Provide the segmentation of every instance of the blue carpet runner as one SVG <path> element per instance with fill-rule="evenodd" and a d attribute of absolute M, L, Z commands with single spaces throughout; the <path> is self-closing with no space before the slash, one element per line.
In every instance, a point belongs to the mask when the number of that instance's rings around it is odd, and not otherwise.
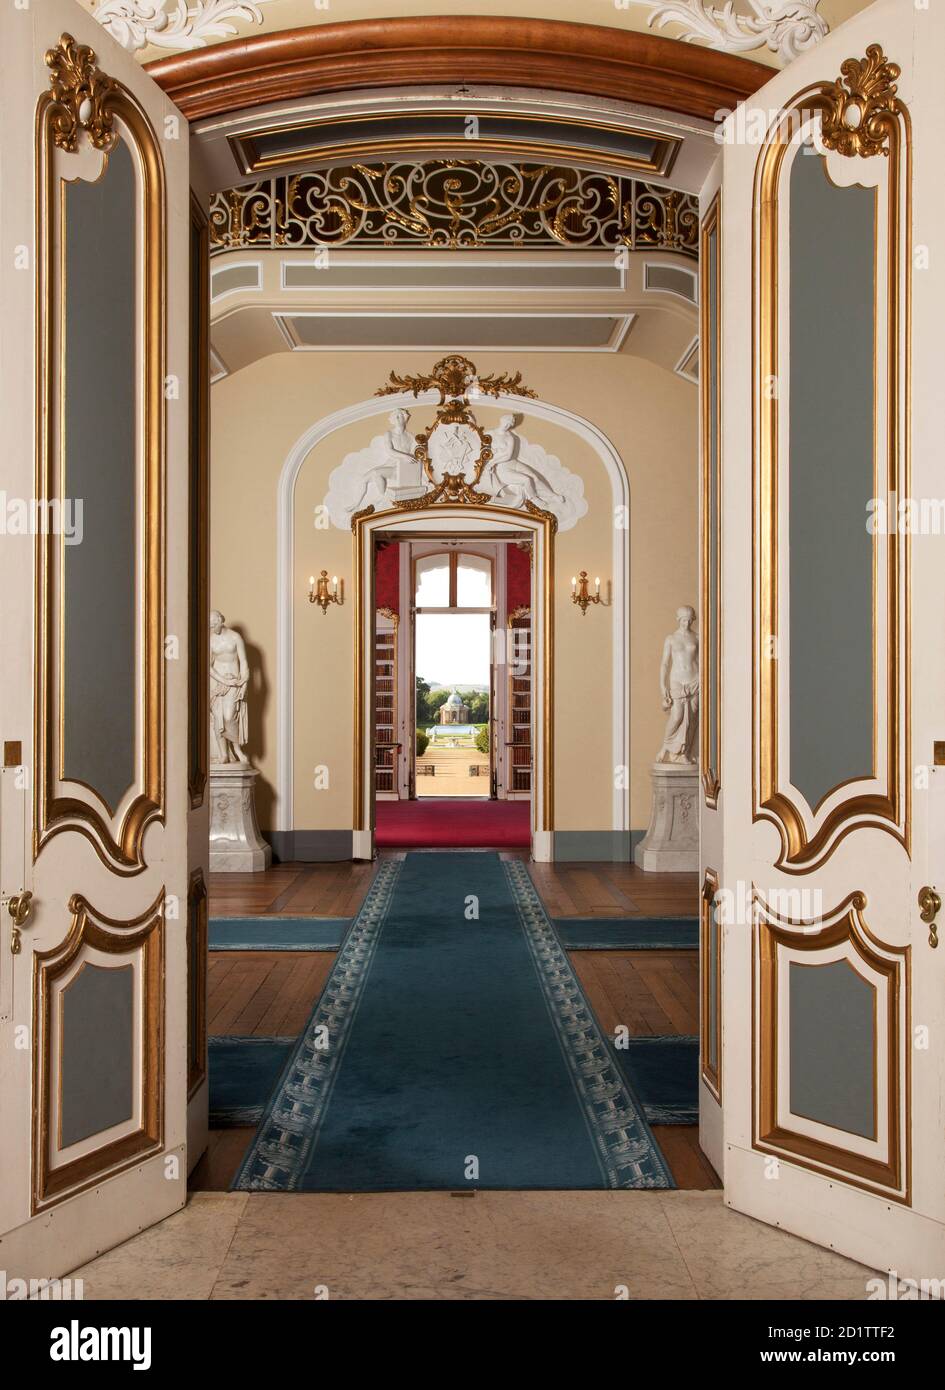
<path fill-rule="evenodd" d="M 698 1123 L 698 1038 L 687 1034 L 629 1038 L 625 1048 L 613 1046 L 616 1059 L 642 1106 L 647 1119 L 652 1124 L 693 1125 Z"/>
<path fill-rule="evenodd" d="M 262 916 L 258 917 L 211 918 L 209 925 L 209 949 L 215 951 L 336 951 L 339 947 L 352 919 Z M 696 918 L 638 918 L 613 919 L 591 918 L 555 918 L 557 934 L 567 950 L 659 949 L 698 949 L 698 923 Z"/>
<path fill-rule="evenodd" d="M 257 1125 L 296 1041 L 296 1037 L 217 1035 L 209 1038 L 209 1118 L 211 1128 Z M 698 1037 L 688 1035 L 631 1037 L 623 1048 L 612 1044 L 615 1058 L 651 1124 L 685 1125 L 698 1123 Z"/>
<path fill-rule="evenodd" d="M 616 919 L 596 918 L 555 918 L 555 927 L 566 950 L 595 950 L 638 949 L 643 950 L 698 949 L 698 921 L 696 917 L 676 918 L 652 918 L 641 917 Z"/>
<path fill-rule="evenodd" d="M 210 951 L 241 950 L 287 951 L 333 951 L 338 949 L 352 919 L 268 916 L 258 917 L 210 918 L 208 946 Z"/>
<path fill-rule="evenodd" d="M 235 1190 L 302 1191 L 667 1188 L 675 1185 L 642 1111 L 596 1022 L 522 862 L 501 862 L 496 854 L 447 852 L 382 862 L 315 1009 L 288 1062 L 233 1184 Z"/>
<path fill-rule="evenodd" d="M 208 1038 L 209 1090 L 209 1123 L 211 1128 L 257 1125 L 261 1119 L 270 1097 L 282 1073 L 289 1053 L 297 1041 L 295 1037 L 282 1037 L 225 1035 Z"/>

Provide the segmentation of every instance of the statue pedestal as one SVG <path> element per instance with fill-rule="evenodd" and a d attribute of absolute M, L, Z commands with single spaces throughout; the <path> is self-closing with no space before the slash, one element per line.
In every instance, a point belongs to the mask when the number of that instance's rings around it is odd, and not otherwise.
<path fill-rule="evenodd" d="M 636 847 L 633 858 L 637 866 L 648 872 L 697 872 L 699 865 L 699 818 L 698 814 L 699 778 L 698 767 L 684 764 L 654 763 L 651 770 L 653 799 L 650 823 L 645 837 Z"/>
<path fill-rule="evenodd" d="M 272 855 L 271 847 L 262 839 L 258 826 L 255 807 L 255 784 L 259 774 L 258 770 L 246 764 L 211 764 L 209 775 L 210 785 L 210 852 L 209 867 L 211 872 L 257 872 L 269 867 Z"/>

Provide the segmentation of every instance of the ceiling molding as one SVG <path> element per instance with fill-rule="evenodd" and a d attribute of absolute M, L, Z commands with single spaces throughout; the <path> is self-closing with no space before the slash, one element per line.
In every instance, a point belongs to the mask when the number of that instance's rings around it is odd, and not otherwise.
<path fill-rule="evenodd" d="M 318 25 L 228 42 L 151 62 L 145 68 L 190 121 L 275 102 L 352 88 L 366 89 L 426 82 L 486 83 L 555 90 L 619 99 L 709 120 L 753 94 L 771 75 L 771 68 L 745 58 L 649 34 L 592 25 L 540 19 L 459 15 L 434 17 L 407 17 Z"/>

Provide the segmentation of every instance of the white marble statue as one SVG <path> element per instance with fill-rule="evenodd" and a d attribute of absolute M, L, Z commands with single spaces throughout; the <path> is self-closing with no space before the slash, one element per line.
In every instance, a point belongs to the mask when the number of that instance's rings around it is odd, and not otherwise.
<path fill-rule="evenodd" d="M 493 503 L 512 508 L 523 508 L 527 503 L 555 515 L 560 530 L 569 530 L 587 511 L 582 478 L 567 469 L 557 457 L 549 454 L 539 445 L 530 443 L 515 432 L 515 415 L 505 413 L 490 433 L 492 457 L 483 472 L 480 489 L 490 494 Z"/>
<path fill-rule="evenodd" d="M 428 485 L 420 463 L 415 457 L 416 439 L 407 429 L 409 414 L 405 409 L 395 409 L 388 418 L 389 428 L 384 434 L 373 437 L 368 447 L 345 457 L 341 465 L 332 471 L 325 503 L 333 525 L 349 530 L 352 516 L 371 505 L 378 511 L 390 507 L 394 501 L 420 495 Z"/>
<path fill-rule="evenodd" d="M 547 473 L 543 474 L 523 457 L 522 441 L 514 432 L 515 416 L 507 413 L 501 417 L 498 425 L 490 433 L 492 457 L 487 468 L 486 485 L 495 503 L 515 508 L 522 507 L 527 500 L 545 511 L 564 506 L 566 500 L 563 494 L 557 491 Z"/>
<path fill-rule="evenodd" d="M 248 722 L 246 698 L 249 676 L 249 669 L 244 640 L 238 632 L 225 626 L 224 616 L 217 609 L 210 613 L 210 741 L 211 765 L 243 764 L 248 766 L 249 761 L 243 749 L 248 739 Z"/>
<path fill-rule="evenodd" d="M 682 606 L 677 611 L 677 629 L 665 639 L 660 668 L 660 690 L 662 706 L 668 713 L 663 742 L 656 762 L 694 766 L 697 762 L 697 744 L 699 707 L 699 642 L 692 630 L 696 617 L 695 610 L 690 606 Z"/>

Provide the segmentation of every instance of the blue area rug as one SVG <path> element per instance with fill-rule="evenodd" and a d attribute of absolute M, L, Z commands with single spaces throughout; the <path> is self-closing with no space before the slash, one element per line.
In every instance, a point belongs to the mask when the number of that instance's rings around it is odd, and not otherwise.
<path fill-rule="evenodd" d="M 258 1124 L 284 1068 L 289 1053 L 296 1041 L 295 1037 L 227 1036 L 210 1036 L 208 1044 L 209 1084 L 209 1123 L 212 1128 L 218 1128 Z"/>
<path fill-rule="evenodd" d="M 641 1109 L 601 1032 L 522 862 L 501 862 L 496 854 L 447 852 L 382 862 L 360 912 L 345 940 L 325 990 L 294 1050 L 232 1186 L 238 1190 L 370 1191 L 393 1190 L 670 1188 L 674 1181 Z"/>
<path fill-rule="evenodd" d="M 637 949 L 648 950 L 682 949 L 698 950 L 698 919 L 694 917 L 674 918 L 563 918 L 555 919 L 555 926 L 563 945 L 569 950 Z"/>
<path fill-rule="evenodd" d="M 630 1038 L 625 1049 L 614 1045 L 614 1054 L 628 1082 L 641 1102 L 647 1119 L 651 1124 L 690 1125 L 698 1123 L 698 1038 L 686 1034 Z"/>
<path fill-rule="evenodd" d="M 210 951 L 243 950 L 287 951 L 333 951 L 338 949 L 350 923 L 350 919 L 278 917 L 239 917 L 227 918 L 215 917 L 210 919 L 208 946 Z"/>

